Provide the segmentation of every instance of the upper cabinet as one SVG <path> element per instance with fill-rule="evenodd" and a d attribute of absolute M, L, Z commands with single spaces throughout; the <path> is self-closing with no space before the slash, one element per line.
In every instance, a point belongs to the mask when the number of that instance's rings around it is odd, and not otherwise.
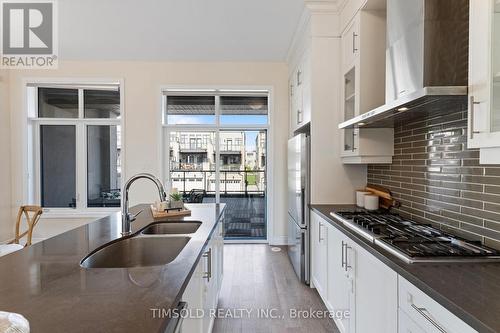
<path fill-rule="evenodd" d="M 500 147 L 500 0 L 470 1 L 470 14 L 469 41 L 469 101 L 468 116 L 469 120 L 468 133 L 468 148 L 487 148 Z M 481 160 L 485 163 L 500 163 L 500 149 L 481 149 Z"/>
<path fill-rule="evenodd" d="M 297 65 L 292 72 L 289 79 L 290 113 L 290 124 L 292 133 L 299 128 L 311 121 L 311 86 L 310 82 L 311 74 L 311 53 L 309 49 L 306 49 Z"/>
<path fill-rule="evenodd" d="M 341 108 L 344 121 L 358 116 L 385 103 L 385 68 L 386 22 L 385 10 L 360 10 L 345 28 L 341 36 L 342 57 Z M 358 129 L 351 128 L 343 130 L 341 146 L 341 154 L 343 162 L 349 164 L 382 163 L 391 163 L 393 154 L 393 129 L 388 128 L 380 129 Z"/>

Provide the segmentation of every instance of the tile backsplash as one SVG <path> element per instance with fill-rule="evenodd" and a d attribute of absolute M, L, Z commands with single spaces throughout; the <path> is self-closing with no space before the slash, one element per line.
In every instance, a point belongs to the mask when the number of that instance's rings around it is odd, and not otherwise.
<path fill-rule="evenodd" d="M 442 229 L 469 239 L 478 240 L 500 250 L 500 165 L 479 165 L 479 149 L 467 149 L 467 111 L 456 111 L 441 117 L 429 117 L 402 124 L 395 127 L 395 154 L 392 165 L 368 165 L 368 183 L 381 185 L 390 189 L 394 197 L 403 204 L 396 212 L 420 222 L 433 224 Z"/>

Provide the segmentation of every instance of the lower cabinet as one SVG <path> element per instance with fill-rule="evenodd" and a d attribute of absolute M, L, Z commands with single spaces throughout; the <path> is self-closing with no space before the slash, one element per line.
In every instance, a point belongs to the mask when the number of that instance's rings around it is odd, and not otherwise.
<path fill-rule="evenodd" d="M 191 333 L 207 333 L 212 331 L 215 317 L 214 316 L 218 303 L 219 294 L 222 282 L 223 258 L 223 223 L 220 221 L 217 227 L 205 248 L 201 258 L 183 294 L 182 301 L 187 303 L 187 315 L 183 320 L 180 332 Z"/>
<path fill-rule="evenodd" d="M 336 325 L 342 333 L 364 332 L 377 333 L 397 333 L 398 314 L 397 299 L 398 286 L 397 281 L 397 274 L 353 241 L 314 212 L 312 221 L 317 220 L 316 225 L 322 224 L 327 231 L 325 241 L 327 245 L 326 257 L 316 255 L 319 251 L 312 251 L 313 258 L 312 275 L 317 276 L 326 266 L 326 287 L 317 288 L 328 309 L 333 312 Z M 311 237 L 314 237 L 315 227 L 312 226 Z M 317 277 L 312 282 L 316 288 Z"/>
<path fill-rule="evenodd" d="M 355 257 L 354 248 L 350 246 L 345 236 L 340 231 L 330 225 L 328 228 L 328 261 L 327 265 L 328 275 L 328 289 L 327 300 L 329 309 L 335 311 L 336 315 L 334 319 L 337 326 L 342 333 L 351 332 L 355 332 L 355 320 L 356 316 L 355 305 L 355 262 L 354 264 Z"/>
<path fill-rule="evenodd" d="M 333 313 L 335 322 L 341 333 L 443 333 L 478 333 L 460 319 L 378 259 L 316 213 L 311 212 L 311 263 L 311 286 L 316 288 L 328 309 Z"/>
<path fill-rule="evenodd" d="M 312 212 L 311 217 L 311 228 L 310 239 L 312 258 L 312 267 L 314 267 L 311 272 L 311 281 L 324 300 L 327 298 L 322 296 L 327 294 L 327 260 L 328 224 L 316 214 Z"/>
<path fill-rule="evenodd" d="M 469 326 L 459 318 L 450 312 L 418 288 L 399 275 L 399 288 L 398 292 L 399 296 L 399 312 L 404 314 L 404 316 L 411 320 L 410 324 L 407 323 L 400 332 L 431 333 L 440 333 L 444 332 L 451 333 L 478 333 L 474 329 Z M 411 322 L 415 324 L 414 326 L 411 326 Z"/>

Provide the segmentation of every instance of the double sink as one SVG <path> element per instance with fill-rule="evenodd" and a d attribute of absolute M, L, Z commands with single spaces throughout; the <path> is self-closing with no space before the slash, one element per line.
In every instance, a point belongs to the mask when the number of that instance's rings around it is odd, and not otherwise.
<path fill-rule="evenodd" d="M 167 264 L 175 259 L 187 244 L 191 238 L 189 235 L 195 233 L 203 223 L 199 221 L 169 221 L 167 222 L 155 222 L 147 226 L 133 236 L 119 239 L 110 243 L 104 245 L 93 251 L 81 261 L 81 266 L 85 268 L 124 268 L 139 267 L 158 266 Z"/>

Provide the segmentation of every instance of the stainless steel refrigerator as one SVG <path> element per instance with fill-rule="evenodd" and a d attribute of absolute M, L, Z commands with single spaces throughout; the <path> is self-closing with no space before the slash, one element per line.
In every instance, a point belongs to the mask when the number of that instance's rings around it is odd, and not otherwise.
<path fill-rule="evenodd" d="M 310 195 L 309 191 L 310 139 L 308 135 L 304 134 L 299 134 L 288 141 L 288 254 L 295 271 L 302 282 L 309 284 L 310 260 L 309 234 L 310 230 L 309 221 L 309 207 L 308 209 Z"/>

